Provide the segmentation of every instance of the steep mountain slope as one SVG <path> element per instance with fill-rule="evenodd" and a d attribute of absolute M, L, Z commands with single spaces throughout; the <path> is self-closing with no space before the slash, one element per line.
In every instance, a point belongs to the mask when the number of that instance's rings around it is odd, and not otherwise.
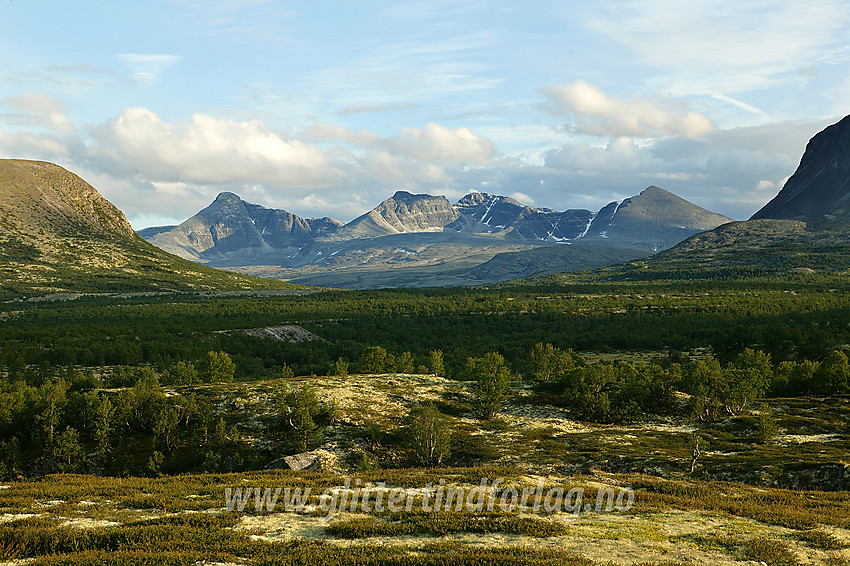
<path fill-rule="evenodd" d="M 0 286 L 3 297 L 70 291 L 105 291 L 278 288 L 281 284 L 209 269 L 166 253 L 145 241 L 135 233 L 122 212 L 79 177 L 56 165 L 44 162 L 2 159 L 0 163 Z"/>
<path fill-rule="evenodd" d="M 850 115 L 826 128 L 811 139 L 808 143 L 798 168 L 774 199 L 753 215 L 751 219 L 782 219 L 801 220 L 816 228 L 850 227 Z"/>
<path fill-rule="evenodd" d="M 0 224 L 6 236 L 17 234 L 31 238 L 41 233 L 63 237 L 98 237 L 118 240 L 135 239 L 133 230 L 122 213 L 104 198 L 90 185 L 75 175 L 55 165 L 44 162 L 5 159 L 0 161 L 0 202 L 4 213 Z"/>
<path fill-rule="evenodd" d="M 342 223 L 329 218 L 305 219 L 283 210 L 269 209 L 242 201 L 241 197 L 229 192 L 223 192 L 207 207 L 178 226 L 168 230 L 147 229 L 146 233 L 139 232 L 152 243 L 169 252 L 194 261 L 206 261 L 226 258 L 236 254 L 246 257 L 254 257 L 280 250 L 302 247 L 317 237 L 337 229 Z"/>
<path fill-rule="evenodd" d="M 433 196 L 425 194 L 413 194 L 403 191 L 397 191 L 392 197 L 384 201 L 371 211 L 353 220 L 327 237 L 334 240 L 344 240 L 364 238 L 371 238 L 393 234 L 423 232 L 437 232 L 458 218 L 459 214 L 444 196 Z"/>
<path fill-rule="evenodd" d="M 586 242 L 600 243 L 604 241 L 610 245 L 636 248 L 655 251 L 666 249 L 699 232 L 712 229 L 732 221 L 730 218 L 711 212 L 656 186 L 650 186 L 638 195 L 619 202 L 610 203 L 596 215 L 583 238 Z"/>

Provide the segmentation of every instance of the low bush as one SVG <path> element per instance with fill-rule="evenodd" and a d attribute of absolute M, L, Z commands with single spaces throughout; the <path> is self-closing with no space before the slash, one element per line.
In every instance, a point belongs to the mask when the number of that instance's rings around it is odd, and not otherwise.
<path fill-rule="evenodd" d="M 770 566 L 795 566 L 800 564 L 796 556 L 786 544 L 779 540 L 766 538 L 757 538 L 745 544 L 744 553 L 746 557 L 752 560 L 764 563 Z"/>
<path fill-rule="evenodd" d="M 521 535 L 544 538 L 566 534 L 567 526 L 560 522 L 534 517 L 527 517 L 494 513 L 482 514 L 475 514 L 444 512 L 410 513 L 388 514 L 381 518 L 370 517 L 338 522 L 330 525 L 325 529 L 329 535 L 342 538 L 353 539 L 374 536 L 395 536 L 416 534 L 439 536 L 461 533 L 475 533 L 480 534 L 501 533 Z"/>

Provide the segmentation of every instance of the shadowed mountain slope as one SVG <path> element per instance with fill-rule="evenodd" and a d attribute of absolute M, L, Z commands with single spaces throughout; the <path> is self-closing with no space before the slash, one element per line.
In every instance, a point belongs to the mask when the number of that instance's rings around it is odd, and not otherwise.
<path fill-rule="evenodd" d="M 850 115 L 838 122 L 828 127 L 813 137 L 808 143 L 798 168 L 774 199 L 753 215 L 751 219 L 787 219 L 807 222 L 812 229 L 850 228 Z"/>

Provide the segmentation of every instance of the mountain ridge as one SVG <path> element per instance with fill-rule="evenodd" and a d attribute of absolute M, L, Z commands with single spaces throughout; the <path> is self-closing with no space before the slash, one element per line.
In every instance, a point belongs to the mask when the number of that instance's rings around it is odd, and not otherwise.
<path fill-rule="evenodd" d="M 445 197 L 399 191 L 368 212 L 345 224 L 330 218 L 308 220 L 281 209 L 269 209 L 243 201 L 233 193 L 221 193 L 212 204 L 174 228 L 147 228 L 140 232 L 153 243 L 171 252 L 196 261 L 212 261 L 232 256 L 235 250 L 252 250 L 245 255 L 260 256 L 275 249 L 290 253 L 315 243 L 334 242 L 382 237 L 395 234 L 438 232 L 458 232 L 502 235 L 506 239 L 542 244 L 590 242 L 657 251 L 668 247 L 695 233 L 732 220 L 707 210 L 655 186 L 651 186 L 636 196 L 607 204 L 597 213 L 582 209 L 555 210 L 524 205 L 509 197 L 472 191 L 453 204 Z M 264 223 L 261 231 L 256 214 L 250 214 L 248 209 L 288 219 L 276 226 Z M 216 207 L 223 199 L 229 203 L 227 207 Z M 646 211 L 654 206 L 659 209 L 652 214 Z M 281 225 L 287 234 L 280 238 Z"/>
<path fill-rule="evenodd" d="M 311 284 L 363 288 L 374 286 L 400 286 L 473 284 L 498 277 L 499 266 L 504 266 L 503 277 L 548 272 L 557 264 L 569 269 L 591 268 L 640 257 L 672 245 L 700 230 L 730 221 L 657 187 L 649 187 L 634 197 L 610 203 L 595 213 L 581 208 L 562 211 L 525 205 L 509 197 L 472 191 L 453 204 L 445 197 L 398 191 L 371 210 L 346 224 L 323 218 L 321 229 L 316 229 L 316 219 L 306 220 L 284 210 L 270 209 L 244 202 L 234 193 L 222 193 L 205 209 L 171 230 L 154 228 L 141 231 L 152 243 L 188 259 L 231 270 Z M 536 247 L 560 245 L 590 246 L 587 250 L 522 254 Z M 502 252 L 520 254 L 506 256 L 476 272 L 468 271 L 486 263 Z M 285 222 L 267 223 L 259 217 L 286 218 Z"/>
<path fill-rule="evenodd" d="M 444 227 L 454 221 L 459 215 L 445 196 L 434 196 L 426 194 L 414 194 L 404 191 L 397 191 L 393 196 L 385 200 L 372 210 L 356 218 L 328 235 L 332 239 L 351 239 L 383 236 L 393 234 L 417 232 L 442 231 Z"/>

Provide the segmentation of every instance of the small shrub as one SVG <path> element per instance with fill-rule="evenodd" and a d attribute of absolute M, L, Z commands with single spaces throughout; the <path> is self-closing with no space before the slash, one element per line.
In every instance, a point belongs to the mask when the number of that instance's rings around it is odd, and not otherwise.
<path fill-rule="evenodd" d="M 423 406 L 412 409 L 407 419 L 407 432 L 408 442 L 415 459 L 421 464 L 427 466 L 440 466 L 450 454 L 451 427 L 448 418 L 437 410 L 433 404 L 428 404 Z"/>
<path fill-rule="evenodd" d="M 757 427 L 758 441 L 763 444 L 769 444 L 773 442 L 779 434 L 779 430 L 776 418 L 771 408 L 766 404 L 762 404 L 760 408 L 760 413 L 758 417 Z"/>
<path fill-rule="evenodd" d="M 474 390 L 474 408 L 479 417 L 486 420 L 492 420 L 501 409 L 503 404 L 509 397 L 510 372 L 505 363 L 504 357 L 494 351 L 480 358 L 468 358 L 466 365 L 466 373 L 468 378 L 476 381 L 476 386 Z"/>
<path fill-rule="evenodd" d="M 814 529 L 799 532 L 795 534 L 796 538 L 806 543 L 814 548 L 826 551 L 835 550 L 840 550 L 849 546 L 830 533 Z"/>
<path fill-rule="evenodd" d="M 799 564 L 795 554 L 786 544 L 781 541 L 762 537 L 747 542 L 744 548 L 744 553 L 746 557 L 752 560 L 765 563 L 769 566 L 795 566 Z"/>
<path fill-rule="evenodd" d="M 282 366 L 280 375 L 282 379 L 290 379 L 294 377 L 294 372 L 291 367 L 284 363 Z"/>

